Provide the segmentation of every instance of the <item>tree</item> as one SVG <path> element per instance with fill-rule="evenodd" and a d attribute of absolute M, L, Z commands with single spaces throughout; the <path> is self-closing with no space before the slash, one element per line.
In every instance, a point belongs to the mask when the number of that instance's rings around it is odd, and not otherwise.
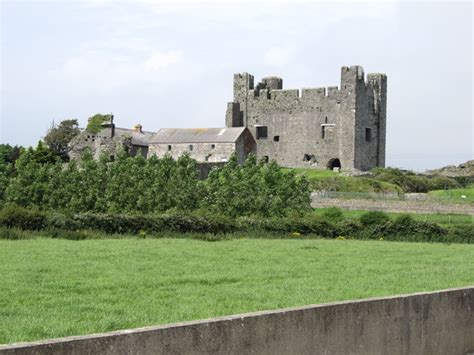
<path fill-rule="evenodd" d="M 44 141 L 49 148 L 53 151 L 65 162 L 69 160 L 68 151 L 68 145 L 71 140 L 80 133 L 80 131 L 77 119 L 62 120 L 58 125 L 53 124 L 49 130 L 44 138 Z"/>
<path fill-rule="evenodd" d="M 0 144 L 0 164 L 3 164 L 14 163 L 19 157 L 24 148 L 19 146 L 12 146 L 8 144 Z"/>

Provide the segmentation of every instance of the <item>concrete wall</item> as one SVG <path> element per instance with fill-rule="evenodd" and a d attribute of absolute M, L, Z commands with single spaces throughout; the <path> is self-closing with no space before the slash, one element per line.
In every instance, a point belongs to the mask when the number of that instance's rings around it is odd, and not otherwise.
<path fill-rule="evenodd" d="M 226 119 L 226 126 L 247 126 L 257 142 L 257 156 L 273 158 L 281 165 L 289 167 L 306 167 L 325 168 L 330 159 L 339 159 L 343 169 L 350 169 L 368 170 L 376 166 L 384 166 L 385 155 L 386 76 L 382 74 L 370 74 L 366 83 L 362 66 L 341 67 L 341 87 L 315 88 L 307 88 L 300 90 L 282 90 L 282 79 L 274 77 L 264 79 L 254 87 L 254 77 L 248 73 L 234 74 L 234 101 L 227 106 Z M 267 126 L 268 137 L 258 139 L 256 132 L 259 126 Z M 365 138 L 365 129 L 370 128 L 372 139 L 368 143 Z"/>
<path fill-rule="evenodd" d="M 422 355 L 451 354 L 464 354 L 474 351 L 474 287 L 426 293 L 317 305 L 273 311 L 252 313 L 201 321 L 123 331 L 83 337 L 73 337 L 41 342 L 0 347 L 0 355 L 39 354 L 273 354 L 413 354 Z"/>

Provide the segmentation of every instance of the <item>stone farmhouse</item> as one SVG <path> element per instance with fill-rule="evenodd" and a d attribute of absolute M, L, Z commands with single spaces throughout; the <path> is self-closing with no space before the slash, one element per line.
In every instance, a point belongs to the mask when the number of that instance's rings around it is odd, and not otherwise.
<path fill-rule="evenodd" d="M 247 73 L 235 74 L 233 82 L 233 101 L 228 103 L 225 119 L 226 128 L 193 128 L 185 129 L 171 128 L 161 129 L 156 133 L 142 131 L 141 125 L 137 125 L 131 130 L 114 127 L 113 117 L 103 125 L 104 129 L 94 136 L 84 130 L 71 144 L 71 157 L 76 159 L 87 146 L 97 158 L 104 151 L 113 159 L 119 146 L 125 147 L 132 156 L 140 154 L 146 157 L 153 154 L 161 157 L 168 154 L 175 158 L 186 152 L 200 163 L 215 164 L 227 161 L 233 152 L 241 164 L 251 151 L 264 160 L 275 159 L 281 166 L 357 170 L 362 171 L 385 165 L 387 78 L 385 74 L 373 73 L 365 76 L 361 66 L 341 67 L 341 78 L 340 87 L 292 89 L 284 91 L 282 78 L 272 76 L 264 78 L 254 86 L 254 76 Z"/>
<path fill-rule="evenodd" d="M 252 135 L 246 127 L 228 127 L 224 128 L 208 128 L 186 129 L 160 129 L 156 135 L 154 135 L 149 144 L 149 154 L 153 154 L 159 157 L 164 157 L 167 153 L 176 159 L 185 153 L 187 153 L 194 159 L 199 162 L 218 163 L 227 162 L 232 154 L 235 153 L 239 163 L 243 163 L 249 153 L 256 153 L 256 143 Z"/>

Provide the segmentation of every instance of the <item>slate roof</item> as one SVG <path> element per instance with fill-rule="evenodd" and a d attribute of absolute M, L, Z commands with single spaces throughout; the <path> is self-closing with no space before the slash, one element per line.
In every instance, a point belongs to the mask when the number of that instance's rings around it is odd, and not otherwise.
<path fill-rule="evenodd" d="M 115 136 L 118 137 L 127 136 L 131 136 L 133 145 L 144 146 L 148 146 L 154 134 L 154 132 L 143 131 L 143 133 L 137 132 L 136 130 L 132 129 L 121 128 L 115 127 Z"/>
<path fill-rule="evenodd" d="M 159 130 L 153 137 L 150 143 L 164 144 L 171 143 L 213 143 L 232 142 L 236 142 L 246 128 L 244 127 L 229 127 L 225 128 L 164 128 Z"/>

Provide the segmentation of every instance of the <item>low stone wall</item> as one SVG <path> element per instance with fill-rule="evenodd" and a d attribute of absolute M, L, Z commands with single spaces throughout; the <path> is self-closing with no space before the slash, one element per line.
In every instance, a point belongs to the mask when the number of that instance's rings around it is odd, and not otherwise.
<path fill-rule="evenodd" d="M 104 334 L 66 338 L 23 344 L 0 346 L 0 355 L 39 354 L 273 354 L 431 354 L 466 354 L 474 351 L 474 287 L 439 291 L 317 305 L 273 311 L 251 313 L 208 320 L 121 331 Z"/>
<path fill-rule="evenodd" d="M 374 210 L 390 212 L 428 213 L 459 214 L 474 215 L 474 205 L 470 204 L 457 204 L 435 203 L 431 203 L 423 201 L 407 200 L 395 200 L 357 199 L 329 198 L 319 197 L 313 193 L 311 200 L 312 207 L 317 208 L 337 207 L 339 208 L 353 210 Z"/>

